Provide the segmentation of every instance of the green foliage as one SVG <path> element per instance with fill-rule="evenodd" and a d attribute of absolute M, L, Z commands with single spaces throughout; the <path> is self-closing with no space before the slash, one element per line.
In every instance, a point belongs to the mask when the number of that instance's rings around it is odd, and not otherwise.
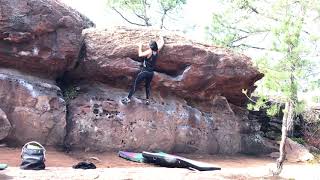
<path fill-rule="evenodd" d="M 292 140 L 300 144 L 305 145 L 306 143 L 304 139 L 303 138 L 291 137 Z"/>
<path fill-rule="evenodd" d="M 182 5 L 186 3 L 186 0 L 158 0 L 158 1 L 160 4 L 162 9 L 167 10 L 169 10 L 181 7 Z"/>
<path fill-rule="evenodd" d="M 187 2 L 185 1 L 187 0 L 107 0 L 107 5 L 109 6 L 113 6 L 118 7 L 123 9 L 132 10 L 136 11 L 136 10 L 140 11 L 150 7 L 152 3 L 153 4 L 157 3 L 164 9 L 173 9 L 179 7 Z"/>
<path fill-rule="evenodd" d="M 247 105 L 247 109 L 252 111 L 255 110 L 255 105 L 252 103 L 248 103 Z"/>
<path fill-rule="evenodd" d="M 251 33 L 255 34 L 256 31 L 264 31 L 261 29 L 257 29 L 253 24 L 253 22 L 248 19 L 248 14 L 238 11 L 234 8 L 228 8 L 222 13 L 214 12 L 212 16 L 212 23 L 205 29 L 208 37 L 214 44 L 219 46 L 232 48 L 241 49 L 242 47 L 237 43 L 244 39 Z M 229 17 L 235 14 L 238 14 L 233 19 Z"/>
<path fill-rule="evenodd" d="M 316 164 L 320 163 L 320 153 L 312 152 L 311 153 L 314 157 L 314 159 L 313 160 L 309 160 L 308 163 L 312 164 Z"/>
<path fill-rule="evenodd" d="M 139 0 L 108 0 L 107 3 L 110 6 L 120 7 L 127 10 L 132 10 L 143 11 L 144 7 L 142 6 L 144 6 L 143 1 Z"/>
<path fill-rule="evenodd" d="M 313 102 L 316 103 L 320 103 L 320 96 L 313 96 L 312 99 Z"/>
<path fill-rule="evenodd" d="M 274 116 L 278 114 L 280 110 L 280 108 L 279 104 L 274 104 L 270 106 L 271 107 L 267 109 L 267 115 L 270 116 Z"/>
<path fill-rule="evenodd" d="M 295 110 L 293 110 L 297 113 L 295 114 L 301 114 L 305 111 L 306 107 L 306 105 L 305 101 L 298 101 L 295 107 Z"/>
<path fill-rule="evenodd" d="M 257 110 L 259 110 L 261 108 L 265 108 L 266 106 L 266 104 L 265 104 L 267 100 L 268 99 L 264 96 L 260 96 L 256 102 L 255 105 Z"/>
<path fill-rule="evenodd" d="M 238 33 L 230 27 L 226 26 L 222 26 L 222 24 L 227 24 L 228 20 L 226 17 L 220 14 L 213 14 L 212 21 L 213 22 L 210 27 L 206 27 L 206 32 L 209 34 L 211 39 L 216 45 L 224 47 L 229 47 L 232 45 L 233 41 L 235 41 L 237 37 L 240 37 L 240 34 Z"/>
<path fill-rule="evenodd" d="M 183 5 L 186 4 L 186 0 L 107 0 L 107 5 L 117 12 L 124 19 L 128 22 L 132 24 L 143 26 L 151 26 L 159 23 L 161 28 L 163 27 L 164 20 L 166 16 L 171 13 L 175 13 L 180 10 Z M 133 20 L 129 20 L 133 16 L 137 17 Z"/>
<path fill-rule="evenodd" d="M 248 104 L 248 109 L 253 110 L 266 107 L 264 100 L 270 98 L 275 101 L 283 103 L 289 101 L 294 101 L 294 113 L 299 115 L 304 109 L 306 103 L 298 101 L 298 92 L 309 88 L 309 84 L 308 75 L 316 69 L 315 64 L 309 60 L 309 55 L 316 50 L 312 48 L 311 44 L 319 40 L 318 35 L 305 31 L 315 23 L 315 18 L 311 14 L 319 10 L 319 6 L 316 0 L 297 1 L 289 0 L 270 1 L 246 0 L 229 0 L 221 2 L 228 3 L 227 7 L 231 7 L 231 14 L 229 8 L 221 13 L 214 13 L 212 23 L 207 29 L 208 34 L 213 43 L 227 47 L 234 48 L 243 47 L 256 49 L 267 50 L 265 56 L 256 60 L 256 64 L 260 71 L 265 74 L 263 80 L 259 83 L 257 96 L 258 100 L 253 104 Z M 269 48 L 259 48 L 251 37 L 255 37 L 257 34 L 266 36 L 269 43 Z M 269 115 L 275 115 L 279 110 L 279 105 L 271 105 L 267 111 Z M 271 57 L 268 52 L 272 51 L 278 54 L 275 60 L 270 61 Z M 317 83 L 313 83 L 313 89 L 317 88 Z M 254 24 L 249 24 L 253 21 L 258 22 Z"/>
<path fill-rule="evenodd" d="M 76 87 L 70 86 L 66 88 L 65 88 L 63 92 L 64 99 L 67 104 L 73 99 L 76 97 L 77 97 L 78 93 Z"/>
<path fill-rule="evenodd" d="M 276 141 L 281 141 L 282 137 L 281 138 L 281 134 L 278 134 L 278 135 L 275 140 Z"/>
<path fill-rule="evenodd" d="M 318 80 L 311 81 L 310 84 L 310 89 L 313 90 L 320 89 L 320 79 L 316 79 Z"/>
<path fill-rule="evenodd" d="M 259 68 L 265 75 L 262 82 L 259 83 L 258 100 L 253 104 L 249 104 L 248 109 L 255 110 L 266 106 L 265 97 L 267 94 L 271 100 L 281 103 L 285 103 L 285 107 L 282 126 L 287 128 L 282 133 L 282 137 L 286 137 L 288 131 L 293 130 L 295 116 L 304 110 L 304 103 L 299 101 L 298 92 L 304 89 L 307 83 L 309 83 L 308 76 L 309 71 L 313 71 L 311 60 L 313 54 L 318 54 L 317 41 L 317 35 L 309 36 L 315 32 L 309 31 L 311 27 L 315 27 L 315 23 L 319 25 L 318 17 L 320 17 L 319 0 L 305 0 L 301 1 L 291 0 L 226 0 L 234 13 L 228 14 L 226 10 L 219 15 L 213 14 L 212 25 L 207 28 L 208 35 L 211 41 L 216 44 L 231 48 L 243 50 L 248 49 L 257 49 L 266 51 L 266 57 L 261 59 L 257 64 Z M 284 150 L 285 138 L 281 138 L 280 153 L 279 161 L 277 161 L 277 170 L 273 173 L 278 175 L 281 171 L 285 155 Z M 267 111 L 268 115 L 272 115 L 276 114 L 279 108 L 277 105 L 271 105 Z M 264 37 L 264 42 L 258 42 L 257 34 Z M 247 21 L 256 22 L 252 24 L 253 28 L 249 28 Z M 303 139 L 294 139 L 300 143 L 305 143 Z M 270 52 L 277 54 L 270 57 Z M 251 101 L 252 100 L 246 93 L 246 91 L 243 91 Z M 266 61 L 274 58 L 273 62 Z M 248 16 L 242 15 L 240 11 Z M 317 17 L 311 15 L 316 13 Z M 236 21 L 239 17 L 240 21 Z"/>

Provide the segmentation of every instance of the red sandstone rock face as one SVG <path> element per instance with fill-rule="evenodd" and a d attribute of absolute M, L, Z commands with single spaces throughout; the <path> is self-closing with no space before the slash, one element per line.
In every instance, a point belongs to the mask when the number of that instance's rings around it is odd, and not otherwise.
<path fill-rule="evenodd" d="M 66 133 L 66 108 L 64 100 L 57 95 L 60 93 L 60 88 L 47 82 L 44 80 L 38 78 L 32 77 L 12 71 L 0 69 L 0 107 L 5 113 L 12 127 L 12 129 L 6 139 L 9 144 L 18 144 L 20 145 L 33 140 L 37 141 L 45 145 L 63 145 L 63 141 Z M 0 124 L 0 129 L 4 127 Z"/>
<path fill-rule="evenodd" d="M 249 89 L 249 93 L 254 90 L 254 83 L 264 76 L 252 66 L 250 58 L 230 51 L 225 49 L 212 46 L 208 46 L 189 41 L 181 37 L 174 35 L 168 35 L 166 38 L 166 43 L 160 55 L 157 65 L 157 72 L 152 83 L 152 87 L 157 90 L 164 92 L 172 93 L 186 99 L 203 100 L 211 100 L 217 95 L 221 95 L 226 97 L 233 104 L 240 105 L 246 102 L 246 98 L 242 93 L 241 89 Z M 142 41 L 146 44 L 152 39 L 156 39 L 156 35 L 160 33 L 156 30 L 144 29 L 134 29 L 117 28 L 113 29 L 101 30 L 94 29 L 86 30 L 84 36 L 86 47 L 86 56 L 80 63 L 76 72 L 70 75 L 72 78 L 81 79 L 99 80 L 105 83 L 122 86 L 131 83 L 132 78 L 139 69 L 140 62 L 137 56 L 137 44 Z"/>
<path fill-rule="evenodd" d="M 253 153 L 270 152 L 272 148 L 267 148 L 265 142 L 259 134 L 260 125 L 248 119 L 246 110 L 230 104 L 242 105 L 246 99 L 240 89 L 248 89 L 250 93 L 254 88 L 254 82 L 261 78 L 262 74 L 253 67 L 248 57 L 234 53 L 225 49 L 192 42 L 175 35 L 166 35 L 166 44 L 160 55 L 152 86 L 152 101 L 150 106 L 143 105 L 141 90 L 137 92 L 131 104 L 123 105 L 119 100 L 127 94 L 128 88 L 142 61 L 137 56 L 137 43 L 142 42 L 146 43 L 155 38 L 158 31 L 147 29 L 128 29 L 122 28 L 103 30 L 92 29 L 84 32 L 85 46 L 81 43 L 81 32 L 85 27 L 93 26 L 91 22 L 73 10 L 54 0 L 1 0 L 0 5 L 0 106 L 4 113 L 0 112 L 0 139 L 5 138 L 6 143 L 23 144 L 34 139 L 45 145 L 62 145 L 66 136 L 66 143 L 72 148 L 102 151 L 121 150 L 158 150 L 189 153 Z M 62 98 L 60 90 L 52 79 L 64 74 L 68 72 L 63 82 L 67 82 L 68 78 L 78 83 L 78 95 L 69 102 L 67 119 L 65 102 Z M 98 84 L 93 81 L 99 81 L 106 84 Z M 74 95 L 73 91 L 64 93 Z M 75 64 L 79 65 L 74 71 Z M 16 70 L 2 69 L 11 68 Z M 76 62 L 78 55 L 80 59 Z"/>
<path fill-rule="evenodd" d="M 131 104 L 125 106 L 120 102 L 122 97 L 128 93 L 122 90 L 103 85 L 93 84 L 80 86 L 80 90 L 78 95 L 75 99 L 71 101 L 69 107 L 70 113 L 68 118 L 70 130 L 67 139 L 68 144 L 73 148 L 87 148 L 87 150 L 110 151 L 117 151 L 121 149 L 138 151 L 147 150 L 157 150 L 181 152 L 230 153 L 238 152 L 240 146 L 239 141 L 235 142 L 238 136 L 236 119 L 224 121 L 216 118 L 213 123 L 212 117 L 204 117 L 200 111 L 187 105 L 184 100 L 174 97 L 155 97 L 149 106 L 144 105 L 139 92 Z M 220 132 L 222 137 L 217 140 L 216 133 Z M 218 142 L 226 144 L 219 148 Z M 227 150 L 223 147 L 229 147 Z"/>
<path fill-rule="evenodd" d="M 4 139 L 5 138 L 6 138 L 9 133 L 11 129 L 11 125 L 8 119 L 7 118 L 6 114 L 1 110 L 3 109 L 0 109 L 0 140 Z"/>
<path fill-rule="evenodd" d="M 18 69 L 25 72 L 40 75 L 47 77 L 54 78 L 61 75 L 67 70 L 69 70 L 73 67 L 78 55 L 79 50 L 81 46 L 81 33 L 84 28 L 90 27 L 94 24 L 75 11 L 61 3 L 55 0 L 1 0 L 0 5 L 0 66 Z"/>
<path fill-rule="evenodd" d="M 247 119 L 242 119 L 236 116 L 224 97 L 218 96 L 214 99 L 211 112 L 203 112 L 196 108 L 189 106 L 183 99 L 172 96 L 162 96 L 159 94 L 155 94 L 149 106 L 145 105 L 143 100 L 144 94 L 139 91 L 133 100 L 128 106 L 121 103 L 121 98 L 128 94 L 126 91 L 101 84 L 85 84 L 77 86 L 79 90 L 76 98 L 70 101 L 69 107 L 68 126 L 69 131 L 67 137 L 66 142 L 72 149 L 85 149 L 89 151 L 109 151 L 128 150 L 132 151 L 155 150 L 160 150 L 168 152 L 195 153 L 206 153 L 213 154 L 220 153 L 229 154 L 248 151 L 252 148 L 260 148 L 261 153 L 272 152 L 264 146 L 263 141 L 256 141 L 252 136 L 261 137 L 256 134 L 259 130 L 250 130 L 250 121 Z M 245 128 L 244 124 L 249 124 L 249 127 Z M 250 141 L 255 143 L 248 144 Z M 241 131 L 247 131 L 243 134 Z"/>

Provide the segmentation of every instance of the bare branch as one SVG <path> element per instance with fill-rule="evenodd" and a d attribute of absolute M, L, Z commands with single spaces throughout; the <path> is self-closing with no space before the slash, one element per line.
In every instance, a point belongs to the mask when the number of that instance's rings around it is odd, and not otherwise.
<path fill-rule="evenodd" d="M 249 35 L 245 35 L 247 36 L 243 36 L 236 39 L 230 42 L 230 44 L 232 44 L 236 42 L 240 41 L 249 37 Z"/>
<path fill-rule="evenodd" d="M 171 14 L 168 14 L 165 16 L 175 21 L 178 21 L 178 19 L 174 18 L 171 16 L 169 15 Z"/>
<path fill-rule="evenodd" d="M 257 14 L 259 14 L 258 10 L 255 8 L 251 6 L 248 6 L 248 8 Z"/>
<path fill-rule="evenodd" d="M 308 74 L 303 77 L 306 78 L 307 78 L 311 76 L 316 76 L 320 74 L 320 72 L 314 72 L 309 74 Z"/>
<path fill-rule="evenodd" d="M 167 11 L 166 17 L 167 17 L 175 21 L 177 21 L 177 19 L 169 15 L 171 14 L 168 12 Z M 154 11 L 157 13 L 162 14 L 162 11 L 156 10 Z"/>
<path fill-rule="evenodd" d="M 233 48 L 242 46 L 254 49 L 265 50 L 269 50 L 269 51 L 271 50 L 261 47 L 259 47 L 246 44 L 238 44 L 240 45 L 235 45 L 229 46 Z"/>
<path fill-rule="evenodd" d="M 112 7 L 112 9 L 116 12 L 125 20 L 129 23 L 134 25 L 141 26 L 147 26 L 147 25 L 135 23 L 129 20 L 125 17 L 124 18 L 124 14 L 123 16 L 122 13 L 118 11 L 115 7 Z"/>
<path fill-rule="evenodd" d="M 246 30 L 241 29 L 234 27 L 230 26 L 226 26 L 224 22 L 221 22 L 219 19 L 218 23 L 222 26 L 228 29 L 232 29 L 235 30 L 249 34 L 250 32 Z"/>
<path fill-rule="evenodd" d="M 145 6 L 150 6 L 147 2 L 147 0 L 142 0 L 143 6 L 144 15 L 144 19 L 146 26 L 151 26 L 151 24 L 149 22 L 149 18 L 147 16 L 147 7 Z"/>
<path fill-rule="evenodd" d="M 305 30 L 304 30 L 301 31 L 309 35 L 311 34 L 307 31 Z"/>
<path fill-rule="evenodd" d="M 166 9 L 164 9 L 161 19 L 160 29 L 162 29 L 163 28 L 164 20 L 168 10 Z"/>
<path fill-rule="evenodd" d="M 271 31 L 269 29 L 265 29 L 252 31 L 241 29 L 236 27 L 230 26 L 225 25 L 225 23 L 220 21 L 219 19 L 218 23 L 222 26 L 228 29 L 230 29 L 238 31 L 249 34 L 256 33 L 262 33 Z"/>
<path fill-rule="evenodd" d="M 145 17 L 144 16 L 139 14 L 133 10 L 132 11 L 136 16 L 144 21 L 145 21 Z"/>

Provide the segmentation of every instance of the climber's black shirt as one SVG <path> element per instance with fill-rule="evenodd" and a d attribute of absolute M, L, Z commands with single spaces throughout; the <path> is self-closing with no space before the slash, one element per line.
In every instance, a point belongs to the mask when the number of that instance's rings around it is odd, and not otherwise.
<path fill-rule="evenodd" d="M 158 56 L 158 52 L 154 51 L 153 51 L 151 56 L 149 58 L 145 57 L 143 64 L 143 69 L 150 72 L 153 72 L 155 68 L 156 63 Z"/>

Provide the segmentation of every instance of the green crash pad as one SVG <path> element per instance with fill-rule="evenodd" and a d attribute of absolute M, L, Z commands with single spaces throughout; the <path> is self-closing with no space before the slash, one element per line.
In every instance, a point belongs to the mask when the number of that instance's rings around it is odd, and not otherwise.
<path fill-rule="evenodd" d="M 118 153 L 119 157 L 123 158 L 130 161 L 142 163 L 143 162 L 145 162 L 145 158 L 143 157 L 142 153 L 138 153 L 123 151 L 119 151 Z M 166 153 L 162 152 L 158 152 L 158 154 L 162 155 L 166 155 Z"/>
<path fill-rule="evenodd" d="M 119 151 L 118 156 L 119 154 L 119 157 L 126 159 L 130 161 L 137 162 L 144 162 L 144 157 L 143 159 L 142 153 L 127 152 L 125 151 Z"/>

